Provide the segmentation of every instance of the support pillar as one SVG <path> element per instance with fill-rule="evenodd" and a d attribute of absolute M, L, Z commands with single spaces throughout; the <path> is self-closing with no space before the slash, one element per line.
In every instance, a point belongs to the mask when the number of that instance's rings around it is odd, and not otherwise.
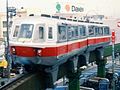
<path fill-rule="evenodd" d="M 67 64 L 67 69 L 68 67 L 67 72 L 67 77 L 69 80 L 69 90 L 80 90 L 80 82 L 79 79 L 81 78 L 79 78 L 81 74 L 81 70 L 79 69 L 75 70 L 74 68 L 74 64 L 73 61 L 69 61 Z"/>
<path fill-rule="evenodd" d="M 41 82 L 40 80 L 41 88 L 41 90 L 47 90 L 45 89 L 49 88 L 53 89 L 55 85 L 54 86 L 54 82 L 57 80 L 58 72 L 58 66 L 54 66 L 46 68 L 45 67 L 44 71 L 41 71 L 40 74 L 40 78 Z"/>
<path fill-rule="evenodd" d="M 97 76 L 103 78 L 104 78 L 106 74 L 105 71 L 106 60 L 105 59 L 97 61 Z"/>
<path fill-rule="evenodd" d="M 79 78 L 81 74 L 81 71 L 79 70 L 76 71 L 78 72 L 71 73 L 73 72 L 69 73 L 68 77 L 69 81 L 69 90 L 80 90 L 80 83 L 79 79 L 81 78 Z"/>
<path fill-rule="evenodd" d="M 106 60 L 103 56 L 104 52 L 104 49 L 102 48 L 98 49 L 96 49 L 94 53 L 95 53 L 96 60 L 97 68 L 97 76 L 103 78 L 104 78 L 106 74 L 105 71 Z"/>

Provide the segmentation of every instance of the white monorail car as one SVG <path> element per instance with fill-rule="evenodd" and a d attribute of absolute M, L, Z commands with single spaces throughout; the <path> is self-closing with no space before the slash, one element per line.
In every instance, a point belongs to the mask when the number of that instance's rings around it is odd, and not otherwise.
<path fill-rule="evenodd" d="M 13 61 L 16 63 L 24 64 L 28 64 L 30 65 L 35 64 L 51 66 L 52 65 L 59 64 L 59 65 L 67 61 L 69 58 L 82 53 L 85 51 L 89 51 L 93 50 L 97 48 L 104 47 L 110 42 L 110 34 L 109 27 L 106 25 L 101 24 L 97 23 L 92 23 L 82 22 L 78 20 L 74 20 L 62 18 L 59 17 L 59 19 L 55 17 L 51 17 L 33 16 L 27 16 L 29 17 L 21 18 L 17 19 L 13 24 L 11 31 L 10 40 L 10 50 L 13 57 Z"/>

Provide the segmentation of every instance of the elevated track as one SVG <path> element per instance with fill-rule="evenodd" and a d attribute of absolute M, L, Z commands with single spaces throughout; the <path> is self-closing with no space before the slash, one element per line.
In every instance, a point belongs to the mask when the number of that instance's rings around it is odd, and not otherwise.
<path fill-rule="evenodd" d="M 39 86 L 37 85 L 38 83 L 36 81 L 37 76 L 38 78 L 37 73 L 33 73 L 35 74 L 27 74 L 21 75 L 13 80 L 12 80 L 4 85 L 5 86 L 0 87 L 0 90 L 40 90 L 40 88 L 39 87 L 35 88 L 35 86 Z M 35 82 L 36 82 L 36 83 L 35 84 Z"/>

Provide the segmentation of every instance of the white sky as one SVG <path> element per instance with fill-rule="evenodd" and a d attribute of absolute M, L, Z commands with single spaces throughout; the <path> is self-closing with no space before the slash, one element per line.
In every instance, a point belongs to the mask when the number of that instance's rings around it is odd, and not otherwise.
<path fill-rule="evenodd" d="M 27 8 L 38 8 L 42 14 L 42 12 L 45 13 L 50 13 L 54 14 L 56 11 L 56 3 L 59 2 L 61 4 L 66 4 L 69 3 L 67 4 L 71 3 L 70 4 L 79 6 L 82 5 L 83 7 L 84 9 L 85 7 L 85 13 L 89 13 L 88 14 L 92 13 L 103 14 L 109 16 L 120 17 L 120 0 L 8 0 L 9 2 L 9 6 L 13 6 L 18 8 L 22 7 Z M 6 0 L 0 0 L 0 12 L 4 12 L 3 11 L 5 12 L 6 2 Z"/>

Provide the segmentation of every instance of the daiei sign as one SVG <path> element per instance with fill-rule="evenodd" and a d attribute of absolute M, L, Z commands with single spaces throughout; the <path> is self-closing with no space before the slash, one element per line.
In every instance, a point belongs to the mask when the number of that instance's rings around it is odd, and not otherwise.
<path fill-rule="evenodd" d="M 83 12 L 84 10 L 84 8 L 80 7 L 79 7 L 72 5 L 72 12 Z"/>
<path fill-rule="evenodd" d="M 69 3 L 66 4 L 62 3 L 64 4 L 57 3 L 56 6 L 56 12 L 83 12 L 84 10 L 84 8 L 80 6 L 68 4 Z"/>

